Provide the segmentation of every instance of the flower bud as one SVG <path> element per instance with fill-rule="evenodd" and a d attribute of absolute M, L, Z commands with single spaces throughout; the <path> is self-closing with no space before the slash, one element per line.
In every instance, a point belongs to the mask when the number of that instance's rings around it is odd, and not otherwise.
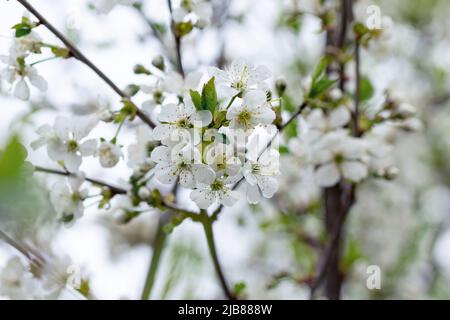
<path fill-rule="evenodd" d="M 99 155 L 101 165 L 106 168 L 110 168 L 115 166 L 119 161 L 120 157 L 124 156 L 123 155 L 120 147 L 116 145 L 109 142 L 103 142 L 100 146 L 98 152 L 98 157 Z"/>
<path fill-rule="evenodd" d="M 151 75 L 151 72 L 141 64 L 136 64 L 138 65 L 135 65 L 133 70 L 135 74 L 142 74 Z"/>
<path fill-rule="evenodd" d="M 164 58 L 160 55 L 156 55 L 152 60 L 152 65 L 161 70 L 162 71 L 166 70 L 165 69 L 165 63 Z"/>
<path fill-rule="evenodd" d="M 138 196 L 142 199 L 147 199 L 149 196 L 150 198 L 151 192 L 147 187 L 143 186 L 144 187 L 140 187 L 138 191 Z"/>
<path fill-rule="evenodd" d="M 282 96 L 286 90 L 287 86 L 287 83 L 285 79 L 281 77 L 276 80 L 275 85 L 278 96 Z"/>

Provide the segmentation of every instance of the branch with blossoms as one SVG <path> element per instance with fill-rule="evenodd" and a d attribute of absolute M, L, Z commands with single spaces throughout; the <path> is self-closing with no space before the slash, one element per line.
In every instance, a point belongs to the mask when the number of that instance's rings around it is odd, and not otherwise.
<path fill-rule="evenodd" d="M 213 226 L 225 208 L 234 206 L 243 193 L 247 203 L 252 205 L 273 197 L 279 189 L 280 167 L 280 141 L 298 163 L 298 172 L 311 171 L 315 185 L 323 191 L 321 206 L 324 213 L 325 246 L 307 235 L 301 237 L 316 245 L 319 257 L 315 272 L 300 283 L 310 285 L 312 299 L 321 287 L 325 287 L 325 297 L 338 299 L 343 277 L 339 268 L 344 222 L 356 199 L 357 186 L 371 178 L 392 179 L 396 169 L 379 160 L 386 157 L 384 151 L 390 147 L 388 139 L 378 133 L 379 127 L 399 128 L 413 117 L 413 112 L 389 97 L 378 112 L 369 114 L 363 107 L 368 98 L 361 88 L 361 48 L 380 35 L 352 19 L 352 1 L 342 0 L 339 8 L 322 7 L 329 13 L 341 13 L 337 24 L 326 14 L 321 15 L 327 41 L 326 55 L 313 70 L 308 87 L 303 92 L 303 102 L 296 108 L 286 109 L 288 83 L 281 78 L 273 84 L 269 68 L 238 59 L 223 69 L 211 67 L 205 72 L 197 70 L 190 72 L 184 68 L 181 46 L 184 37 L 207 26 L 211 22 L 212 8 L 208 1 L 194 0 L 178 2 L 167 1 L 176 56 L 174 69 L 170 69 L 161 55 L 152 60 L 152 66 L 136 65 L 134 73 L 145 77 L 145 83 L 122 90 L 37 10 L 27 0 L 18 0 L 38 21 L 26 16 L 14 26 L 15 38 L 8 57 L 1 57 L 6 66 L 6 78 L 15 96 L 24 100 L 31 98 L 28 82 L 42 90 L 47 89 L 47 84 L 37 71 L 38 65 L 50 60 L 43 59 L 30 63 L 29 58 L 39 56 L 45 48 L 52 52 L 52 59 L 75 59 L 86 65 L 121 97 L 121 109 L 100 108 L 88 116 L 57 116 L 53 124 L 45 124 L 37 129 L 38 138 L 30 144 L 33 149 L 45 148 L 56 169 L 34 166 L 34 172 L 62 176 L 65 180 L 54 183 L 50 197 L 60 223 L 70 226 L 84 215 L 86 199 L 98 197 L 98 209 L 114 209 L 117 223 L 129 223 L 145 212 L 156 211 L 161 214 L 151 261 L 142 293 L 142 299 L 150 299 L 166 236 L 187 219 L 202 225 L 212 262 L 224 296 L 229 299 L 239 299 L 239 294 L 232 289 L 218 255 Z M 100 166 L 112 170 L 125 156 L 121 130 L 135 129 L 136 140 L 127 149 L 127 164 L 133 172 L 121 186 L 85 175 L 81 169 L 85 158 L 96 157 Z M 63 43 L 62 47 L 42 41 L 34 29 L 45 27 Z M 111 137 L 92 138 L 94 129 L 101 123 L 113 126 L 116 133 Z M 186 210 L 177 198 L 178 187 L 189 193 L 189 201 L 196 205 L 197 210 Z M 131 5 L 133 1 L 101 1 L 96 8 L 101 12 L 109 12 L 115 4 Z M 357 64 L 353 79 L 347 75 L 347 65 L 354 57 Z M 140 108 L 133 97 L 139 92 L 147 96 Z M 349 78 L 356 83 L 354 93 L 346 89 Z M 100 194 L 90 194 L 90 188 L 84 187 L 86 183 L 101 190 Z M 127 126 L 137 118 L 143 121 L 137 126 Z M 161 184 L 171 188 L 171 193 L 164 192 Z M 347 39 L 353 26 L 354 40 Z M 285 136 L 286 131 L 295 132 L 294 136 Z"/>

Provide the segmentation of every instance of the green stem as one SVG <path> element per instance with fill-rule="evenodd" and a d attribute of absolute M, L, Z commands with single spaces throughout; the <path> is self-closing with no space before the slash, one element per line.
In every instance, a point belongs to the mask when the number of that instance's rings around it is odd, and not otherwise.
<path fill-rule="evenodd" d="M 227 106 L 226 105 L 226 110 L 232 105 L 235 100 L 241 93 L 240 91 L 239 93 L 238 93 L 231 98 Z"/>
<path fill-rule="evenodd" d="M 44 58 L 46 59 L 39 60 L 30 64 L 30 66 L 32 66 L 48 61 L 53 60 L 59 58 L 58 56 L 51 56 L 53 57 Z"/>
<path fill-rule="evenodd" d="M 219 261 L 216 248 L 214 237 L 213 228 L 212 223 L 213 225 L 213 220 L 206 216 L 202 222 L 209 249 L 209 252 L 213 261 L 214 267 L 222 288 L 227 299 L 231 300 L 235 300 L 236 298 L 229 288 Z"/>
<path fill-rule="evenodd" d="M 164 230 L 164 224 L 161 219 L 159 223 L 155 241 L 154 248 L 150 265 L 148 270 L 146 279 L 141 297 L 141 300 L 146 300 L 150 299 L 151 294 L 153 286 L 154 286 L 155 278 L 160 262 L 162 253 L 163 251 L 166 238 L 166 234 Z"/>

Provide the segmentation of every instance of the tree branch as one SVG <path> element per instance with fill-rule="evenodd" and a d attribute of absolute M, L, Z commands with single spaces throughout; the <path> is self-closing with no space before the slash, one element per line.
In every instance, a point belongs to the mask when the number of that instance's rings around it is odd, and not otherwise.
<path fill-rule="evenodd" d="M 108 77 L 93 63 L 89 59 L 69 40 L 57 29 L 26 0 L 16 0 L 37 18 L 40 24 L 45 25 L 49 31 L 62 41 L 72 56 L 87 66 L 95 73 L 123 99 L 128 101 L 135 107 L 138 117 L 144 122 L 152 128 L 156 127 L 155 126 L 154 122 L 134 104 L 131 100 L 129 96 L 122 90 Z"/>

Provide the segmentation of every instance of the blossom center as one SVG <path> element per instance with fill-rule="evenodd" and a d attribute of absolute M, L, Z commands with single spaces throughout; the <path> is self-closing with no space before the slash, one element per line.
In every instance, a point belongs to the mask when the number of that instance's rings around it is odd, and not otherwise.
<path fill-rule="evenodd" d="M 217 179 L 211 184 L 211 187 L 210 185 L 212 191 L 218 191 L 222 190 L 224 185 L 223 186 L 223 182 Z"/>
<path fill-rule="evenodd" d="M 238 115 L 238 121 L 244 125 L 245 126 L 247 126 L 248 125 L 250 121 L 252 116 L 250 112 L 246 109 L 243 109 Z"/>
<path fill-rule="evenodd" d="M 68 152 L 74 152 L 78 150 L 78 142 L 74 140 L 69 140 L 67 143 L 67 148 Z"/>

